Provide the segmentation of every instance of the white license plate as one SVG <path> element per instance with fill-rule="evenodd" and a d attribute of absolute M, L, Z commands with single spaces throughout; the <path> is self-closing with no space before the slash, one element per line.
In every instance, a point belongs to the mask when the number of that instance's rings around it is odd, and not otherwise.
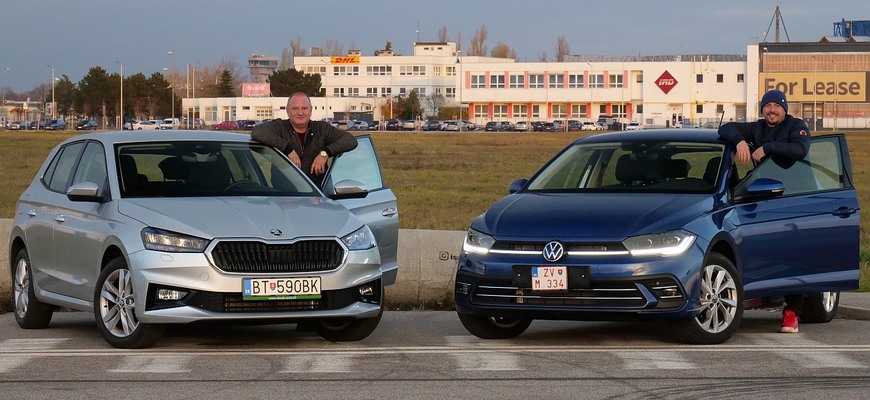
<path fill-rule="evenodd" d="M 321 277 L 305 277 L 303 278 L 243 278 L 243 300 L 276 300 L 317 299 L 321 298 Z"/>
<path fill-rule="evenodd" d="M 532 290 L 542 291 L 555 290 L 567 290 L 567 267 L 563 266 L 544 266 L 540 267 L 532 267 Z"/>

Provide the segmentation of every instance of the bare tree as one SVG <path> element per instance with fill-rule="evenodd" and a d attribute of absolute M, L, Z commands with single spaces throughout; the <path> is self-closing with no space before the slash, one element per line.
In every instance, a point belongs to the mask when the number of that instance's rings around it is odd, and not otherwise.
<path fill-rule="evenodd" d="M 433 93 L 429 95 L 424 97 L 424 102 L 429 111 L 428 115 L 432 115 L 435 116 L 439 115 L 440 109 L 446 104 L 446 100 L 443 95 Z"/>
<path fill-rule="evenodd" d="M 447 29 L 446 27 L 441 27 L 438 32 L 438 41 L 441 42 L 447 42 L 448 38 Z"/>
<path fill-rule="evenodd" d="M 461 51 L 462 50 L 461 41 L 461 36 L 462 38 L 461 32 L 458 32 L 456 36 L 456 41 L 457 51 Z"/>
<path fill-rule="evenodd" d="M 302 46 L 302 39 L 301 35 L 294 40 L 290 42 L 290 47 L 292 51 L 292 55 L 295 56 L 304 56 L 305 54 L 305 50 Z"/>
<path fill-rule="evenodd" d="M 560 35 L 557 40 L 556 47 L 556 62 L 564 62 L 567 56 L 570 55 L 570 47 L 564 35 Z"/>
<path fill-rule="evenodd" d="M 323 49 L 323 56 L 335 56 L 344 55 L 345 52 L 343 43 L 332 39 L 329 39 Z"/>
<path fill-rule="evenodd" d="M 546 51 L 542 51 L 542 52 L 538 60 L 538 61 L 542 62 L 546 62 L 547 60 L 547 55 Z"/>
<path fill-rule="evenodd" d="M 495 58 L 508 58 L 515 59 L 517 58 L 516 51 L 512 48 L 503 42 L 499 42 L 491 51 L 491 56 Z"/>
<path fill-rule="evenodd" d="M 487 29 L 484 23 L 476 32 L 472 37 L 470 46 L 471 47 L 467 55 L 474 56 L 486 56 L 487 52 L 487 46 L 486 48 L 485 43 L 487 36 Z"/>

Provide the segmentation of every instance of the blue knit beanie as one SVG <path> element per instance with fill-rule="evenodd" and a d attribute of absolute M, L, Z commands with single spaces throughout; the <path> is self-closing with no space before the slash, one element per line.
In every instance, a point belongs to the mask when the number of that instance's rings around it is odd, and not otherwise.
<path fill-rule="evenodd" d="M 760 108 L 763 109 L 766 104 L 772 102 L 778 103 L 781 107 L 782 106 L 786 113 L 788 113 L 788 105 L 785 94 L 781 91 L 774 89 L 765 93 L 762 98 L 760 104 Z"/>

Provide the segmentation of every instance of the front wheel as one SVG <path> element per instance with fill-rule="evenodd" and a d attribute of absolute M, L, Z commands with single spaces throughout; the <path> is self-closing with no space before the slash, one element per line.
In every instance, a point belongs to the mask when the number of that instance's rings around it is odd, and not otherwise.
<path fill-rule="evenodd" d="M 681 321 L 676 325 L 676 333 L 689 343 L 696 344 L 718 344 L 727 341 L 737 330 L 742 320 L 743 312 L 743 290 L 742 283 L 734 265 L 729 259 L 718 253 L 711 253 L 707 259 L 701 272 L 700 287 L 700 300 L 701 310 L 696 317 Z"/>
<path fill-rule="evenodd" d="M 462 324 L 469 332 L 478 337 L 484 339 L 509 339 L 521 335 L 530 325 L 533 319 L 520 317 L 496 317 L 478 316 L 461 313 L 457 313 Z"/>
<path fill-rule="evenodd" d="M 319 321 L 314 329 L 316 333 L 324 339 L 333 342 L 337 342 L 358 341 L 366 338 L 371 335 L 377 327 L 381 319 L 382 313 L 382 309 L 376 317 L 359 319 L 331 319 Z"/>
<path fill-rule="evenodd" d="M 160 339 L 163 333 L 163 327 L 142 323 L 138 318 L 135 305 L 136 297 L 131 273 L 123 257 L 117 257 L 109 262 L 102 271 L 98 279 L 94 302 L 94 312 L 100 332 L 108 343 L 117 348 L 133 349 L 150 347 Z"/>
<path fill-rule="evenodd" d="M 46 328 L 49 324 L 53 314 L 53 307 L 37 300 L 33 283 L 32 266 L 30 262 L 28 253 L 26 249 L 21 249 L 16 256 L 13 273 L 13 301 L 16 321 L 22 329 L 39 329 Z"/>
<path fill-rule="evenodd" d="M 803 309 L 800 318 L 801 322 L 810 323 L 826 323 L 832 320 L 836 316 L 838 309 L 840 294 L 839 292 L 823 292 L 806 296 L 804 300 Z"/>

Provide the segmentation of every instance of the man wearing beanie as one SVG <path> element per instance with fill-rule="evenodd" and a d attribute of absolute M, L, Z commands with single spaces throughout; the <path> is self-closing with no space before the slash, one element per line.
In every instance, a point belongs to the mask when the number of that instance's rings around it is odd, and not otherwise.
<path fill-rule="evenodd" d="M 810 146 L 810 136 L 808 127 L 803 120 L 788 115 L 788 105 L 785 94 L 778 90 L 770 90 L 764 94 L 760 102 L 762 118 L 755 122 L 738 123 L 733 122 L 722 125 L 718 132 L 721 138 L 735 145 L 737 162 L 748 163 L 750 159 L 758 163 L 769 157 L 783 161 L 787 163 L 802 160 L 808 154 Z M 786 305 L 783 310 L 783 316 L 781 332 L 788 333 L 798 333 L 798 320 L 800 316 L 804 299 L 803 295 L 785 296 Z"/>

